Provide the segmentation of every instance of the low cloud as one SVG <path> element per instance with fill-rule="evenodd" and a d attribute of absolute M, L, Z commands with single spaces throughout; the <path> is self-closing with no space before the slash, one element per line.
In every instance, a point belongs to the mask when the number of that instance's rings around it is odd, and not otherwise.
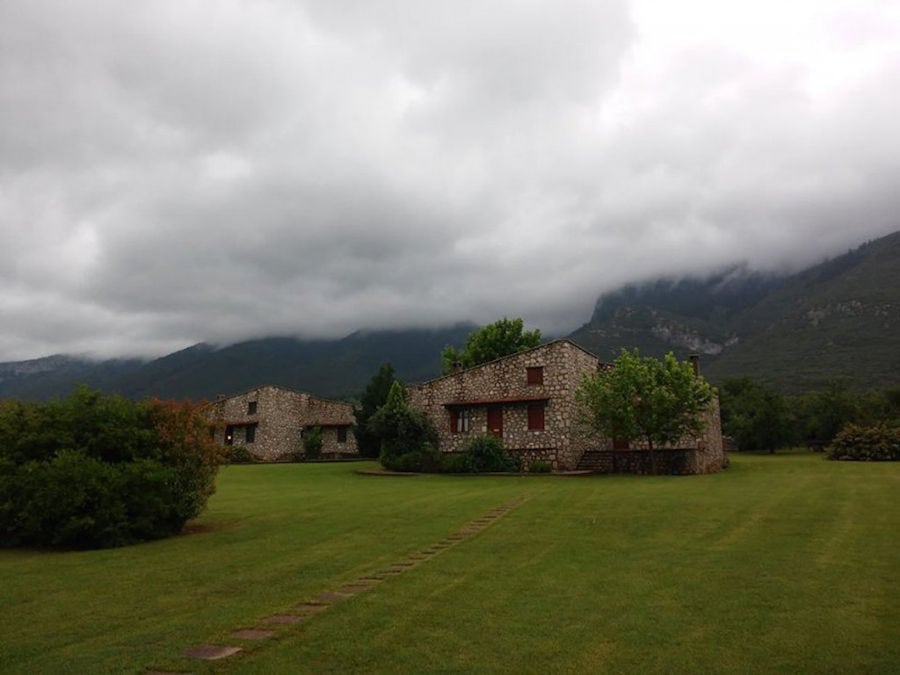
<path fill-rule="evenodd" d="M 441 325 L 515 314 L 553 334 L 569 330 L 588 319 L 596 296 L 621 284 L 666 275 L 698 274 L 740 261 L 765 271 L 797 269 L 899 228 L 900 95 L 890 84 L 900 77 L 900 13 L 880 3 L 762 3 L 725 10 L 718 3 L 638 1 L 457 3 L 227 2 L 209 6 L 171 1 L 140 3 L 33 1 L 0 5 L 0 108 L 5 122 L 0 128 L 0 361 L 60 352 L 117 355 L 158 355 L 201 340 L 225 342 L 261 335 L 338 336 L 357 329 Z"/>

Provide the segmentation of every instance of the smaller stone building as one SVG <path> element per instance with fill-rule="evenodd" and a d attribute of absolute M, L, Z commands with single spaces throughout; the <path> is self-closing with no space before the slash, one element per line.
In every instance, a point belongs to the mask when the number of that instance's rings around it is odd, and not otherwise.
<path fill-rule="evenodd" d="M 256 459 L 263 461 L 279 461 L 290 460 L 302 451 L 302 435 L 305 430 L 320 427 L 323 436 L 322 457 L 352 456 L 358 454 L 356 440 L 352 430 L 354 419 L 352 407 L 349 403 L 326 399 L 274 385 L 265 385 L 228 397 L 220 397 L 213 405 L 214 434 L 217 441 L 224 445 L 245 445 Z"/>

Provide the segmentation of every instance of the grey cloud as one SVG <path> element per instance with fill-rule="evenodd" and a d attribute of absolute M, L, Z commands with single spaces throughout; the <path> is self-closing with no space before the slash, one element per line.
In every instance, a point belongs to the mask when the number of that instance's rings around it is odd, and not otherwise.
<path fill-rule="evenodd" d="M 723 40 L 661 47 L 650 39 L 633 2 L 361 3 L 330 1 L 189 4 L 173 1 L 133 4 L 41 0 L 0 5 L 0 250 L 0 361 L 57 352 L 156 354 L 201 340 L 226 341 L 267 334 L 334 336 L 362 328 L 433 325 L 517 314 L 553 333 L 586 321 L 596 295 L 621 283 L 667 274 L 698 273 L 741 260 L 765 269 L 797 267 L 897 228 L 898 94 L 885 85 L 900 76 L 900 28 L 879 19 L 878 4 L 858 8 L 848 23 L 835 13 L 813 18 L 833 49 L 848 49 L 846 84 L 816 81 L 803 65 L 761 60 Z"/>

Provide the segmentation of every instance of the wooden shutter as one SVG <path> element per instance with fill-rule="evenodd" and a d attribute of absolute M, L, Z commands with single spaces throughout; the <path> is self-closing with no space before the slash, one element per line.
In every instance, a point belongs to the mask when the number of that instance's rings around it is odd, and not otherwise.
<path fill-rule="evenodd" d="M 544 430 L 545 426 L 544 413 L 546 408 L 541 404 L 533 404 L 527 406 L 528 422 L 528 430 Z"/>

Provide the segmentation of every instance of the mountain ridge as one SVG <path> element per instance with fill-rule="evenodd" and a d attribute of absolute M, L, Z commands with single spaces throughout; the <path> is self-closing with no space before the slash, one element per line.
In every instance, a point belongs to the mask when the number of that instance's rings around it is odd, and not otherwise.
<path fill-rule="evenodd" d="M 702 356 L 704 374 L 715 384 L 729 377 L 748 375 L 789 394 L 821 387 L 834 379 L 842 379 L 859 389 L 900 383 L 900 230 L 794 274 L 766 274 L 736 264 L 703 276 L 657 279 L 641 284 L 631 284 L 600 295 L 589 321 L 565 337 L 611 362 L 622 348 L 637 348 L 644 354 L 658 356 L 672 350 L 682 359 L 695 352 Z M 288 337 L 259 338 L 219 347 L 202 342 L 154 360 L 114 359 L 97 361 L 59 354 L 25 361 L 0 363 L 0 396 L 39 400 L 66 395 L 78 383 L 131 397 L 210 398 L 266 384 L 276 384 L 328 397 L 347 398 L 358 394 L 381 363 L 390 362 L 404 381 L 425 380 L 440 374 L 440 352 L 446 345 L 461 346 L 476 324 L 460 322 L 450 327 L 431 329 L 359 330 L 337 340 L 305 340 Z"/>

